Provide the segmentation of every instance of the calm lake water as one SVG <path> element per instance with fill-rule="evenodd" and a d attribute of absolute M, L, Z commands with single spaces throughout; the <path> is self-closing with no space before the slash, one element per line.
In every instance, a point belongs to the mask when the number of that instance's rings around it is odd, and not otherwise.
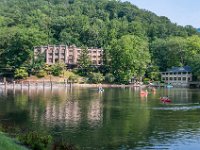
<path fill-rule="evenodd" d="M 29 89 L 24 87 L 23 92 L 20 88 L 16 90 L 0 88 L 0 126 L 14 126 L 21 129 L 28 129 L 32 130 L 45 131 L 49 133 L 55 138 L 61 138 L 70 143 L 82 149 L 117 149 L 121 150 L 132 149 L 177 149 L 184 150 L 200 148 L 200 89 L 174 89 L 176 88 L 166 89 L 162 88 L 156 90 L 156 93 L 149 91 L 148 97 L 140 96 L 140 88 L 105 88 L 104 92 L 100 93 L 94 88 L 66 88 L 62 87 L 58 88 L 54 87 L 52 90 L 49 88 L 32 87 Z M 164 104 L 160 102 L 159 97 L 168 95 L 174 101 L 169 104 Z"/>

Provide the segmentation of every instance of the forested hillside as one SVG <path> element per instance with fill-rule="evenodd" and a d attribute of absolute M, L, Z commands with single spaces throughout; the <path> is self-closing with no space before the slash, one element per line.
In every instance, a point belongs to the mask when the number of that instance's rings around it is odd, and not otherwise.
<path fill-rule="evenodd" d="M 123 2 L 112 0 L 0 0 L 0 66 L 7 67 L 15 66 L 17 68 L 29 64 L 32 56 L 33 46 L 52 44 L 65 44 L 69 45 L 74 44 L 78 46 L 101 47 L 105 49 L 105 71 L 115 74 L 117 81 L 128 80 L 132 75 L 139 76 L 146 74 L 149 78 L 154 78 L 156 73 L 154 73 L 172 66 L 189 65 L 194 64 L 193 60 L 198 60 L 200 52 L 200 40 L 199 33 L 191 26 L 183 27 L 173 23 L 166 17 L 159 17 L 150 11 L 142 10 L 128 2 Z M 198 70 L 200 63 L 195 61 L 194 69 Z"/>

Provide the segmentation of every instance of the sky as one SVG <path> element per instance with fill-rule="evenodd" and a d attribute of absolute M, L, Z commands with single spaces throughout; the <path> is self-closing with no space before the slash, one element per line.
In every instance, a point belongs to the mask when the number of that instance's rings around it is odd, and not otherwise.
<path fill-rule="evenodd" d="M 128 1 L 137 6 L 140 8 L 152 11 L 153 12 L 159 16 L 164 16 L 168 17 L 171 21 L 178 24 L 179 25 L 184 25 L 182 26 L 188 25 L 192 25 L 193 27 L 200 28 L 200 0 L 122 0 L 124 1 Z"/>

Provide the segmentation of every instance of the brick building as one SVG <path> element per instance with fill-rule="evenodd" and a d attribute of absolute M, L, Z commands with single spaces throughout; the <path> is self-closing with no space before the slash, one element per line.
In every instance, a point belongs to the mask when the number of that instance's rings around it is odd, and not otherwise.
<path fill-rule="evenodd" d="M 34 58 L 37 59 L 38 55 L 43 54 L 45 54 L 45 60 L 47 64 L 52 65 L 50 64 L 60 63 L 64 63 L 67 65 L 77 65 L 79 57 L 81 53 L 81 48 L 79 48 L 73 45 L 72 46 L 62 45 L 49 45 L 47 46 L 38 46 L 34 47 Z M 94 48 L 88 48 L 89 54 L 88 54 L 91 61 L 93 65 L 102 65 L 103 63 L 103 51 L 102 49 Z"/>

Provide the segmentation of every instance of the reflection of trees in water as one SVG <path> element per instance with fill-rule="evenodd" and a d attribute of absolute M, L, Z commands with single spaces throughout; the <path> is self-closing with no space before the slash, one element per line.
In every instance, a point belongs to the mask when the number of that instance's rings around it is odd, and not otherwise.
<path fill-rule="evenodd" d="M 96 123 L 97 123 L 101 122 L 102 118 L 102 110 L 101 103 L 99 98 L 99 94 L 98 92 L 94 90 L 82 89 L 74 89 L 69 88 L 65 89 L 56 89 L 50 90 L 52 89 L 38 90 L 34 89 L 27 91 L 22 92 L 30 96 L 26 99 L 29 99 L 29 103 L 27 107 L 29 107 L 30 112 L 30 116 L 33 120 L 33 122 L 36 122 L 40 124 L 40 125 L 51 126 L 58 124 L 65 124 L 66 128 L 68 126 L 78 126 L 82 120 L 88 119 L 88 123 L 92 126 Z M 95 98 L 94 100 L 91 98 Z M 87 118 L 87 115 L 84 114 L 88 114 Z"/>
<path fill-rule="evenodd" d="M 191 142 L 194 139 L 199 138 L 200 131 L 199 122 L 200 121 L 199 116 L 199 110 L 193 110 L 185 111 L 177 110 L 179 111 L 167 110 L 155 110 L 151 112 L 151 120 L 150 118 L 151 129 L 149 129 L 149 135 L 147 140 L 152 141 L 154 141 L 154 143 L 158 143 L 161 145 L 168 145 L 174 143 L 174 141 L 179 141 L 179 143 L 186 143 L 186 141 L 190 138 Z"/>
<path fill-rule="evenodd" d="M 71 89 L 67 88 L 61 88 L 59 89 L 53 88 L 53 90 L 49 89 L 41 90 L 32 89 L 32 91 L 25 90 L 22 92 L 16 90 L 15 97 L 9 90 L 8 92 L 9 100 L 7 102 L 0 106 L 0 117 L 11 112 L 15 113 L 15 109 L 21 112 L 26 112 L 26 118 L 18 121 L 17 120 L 21 118 L 16 117 L 16 124 L 38 129 L 47 127 L 47 130 L 59 131 L 67 139 L 84 147 L 89 146 L 100 147 L 103 145 L 107 148 L 118 148 L 122 145 L 128 145 L 132 148 L 147 145 L 153 140 L 159 140 L 157 141 L 173 139 L 173 133 L 177 137 L 179 134 L 180 129 L 187 131 L 191 130 L 195 130 L 199 128 L 197 125 L 199 120 L 198 110 L 185 111 L 159 111 L 148 109 L 151 105 L 155 106 L 160 105 L 164 106 L 154 99 L 169 92 L 170 92 L 171 96 L 179 96 L 177 95 L 187 96 L 185 92 L 187 92 L 188 96 L 193 95 L 190 90 L 186 91 L 183 88 L 183 92 L 174 90 L 169 91 L 168 89 L 157 90 L 156 95 L 150 93 L 147 98 L 147 101 L 141 101 L 140 98 L 139 91 L 130 88 L 106 89 L 104 92 L 100 93 L 93 89 L 85 88 L 75 88 Z M 163 133 L 167 134 L 165 137 Z M 23 113 L 18 114 L 23 115 Z"/>
<path fill-rule="evenodd" d="M 94 99 L 96 100 L 91 100 L 91 102 L 88 109 L 88 119 L 90 126 L 100 125 L 102 124 L 103 116 L 103 110 L 102 110 L 103 108 L 102 103 L 100 99 Z"/>
<path fill-rule="evenodd" d="M 167 96 L 171 98 L 174 103 L 194 103 L 195 101 L 198 102 L 198 97 L 199 95 L 197 90 L 195 93 L 195 90 L 188 89 L 186 88 L 182 88 L 176 89 L 174 88 L 170 89 L 164 88 L 166 89 L 161 89 L 160 92 L 161 92 L 161 96 Z"/>

